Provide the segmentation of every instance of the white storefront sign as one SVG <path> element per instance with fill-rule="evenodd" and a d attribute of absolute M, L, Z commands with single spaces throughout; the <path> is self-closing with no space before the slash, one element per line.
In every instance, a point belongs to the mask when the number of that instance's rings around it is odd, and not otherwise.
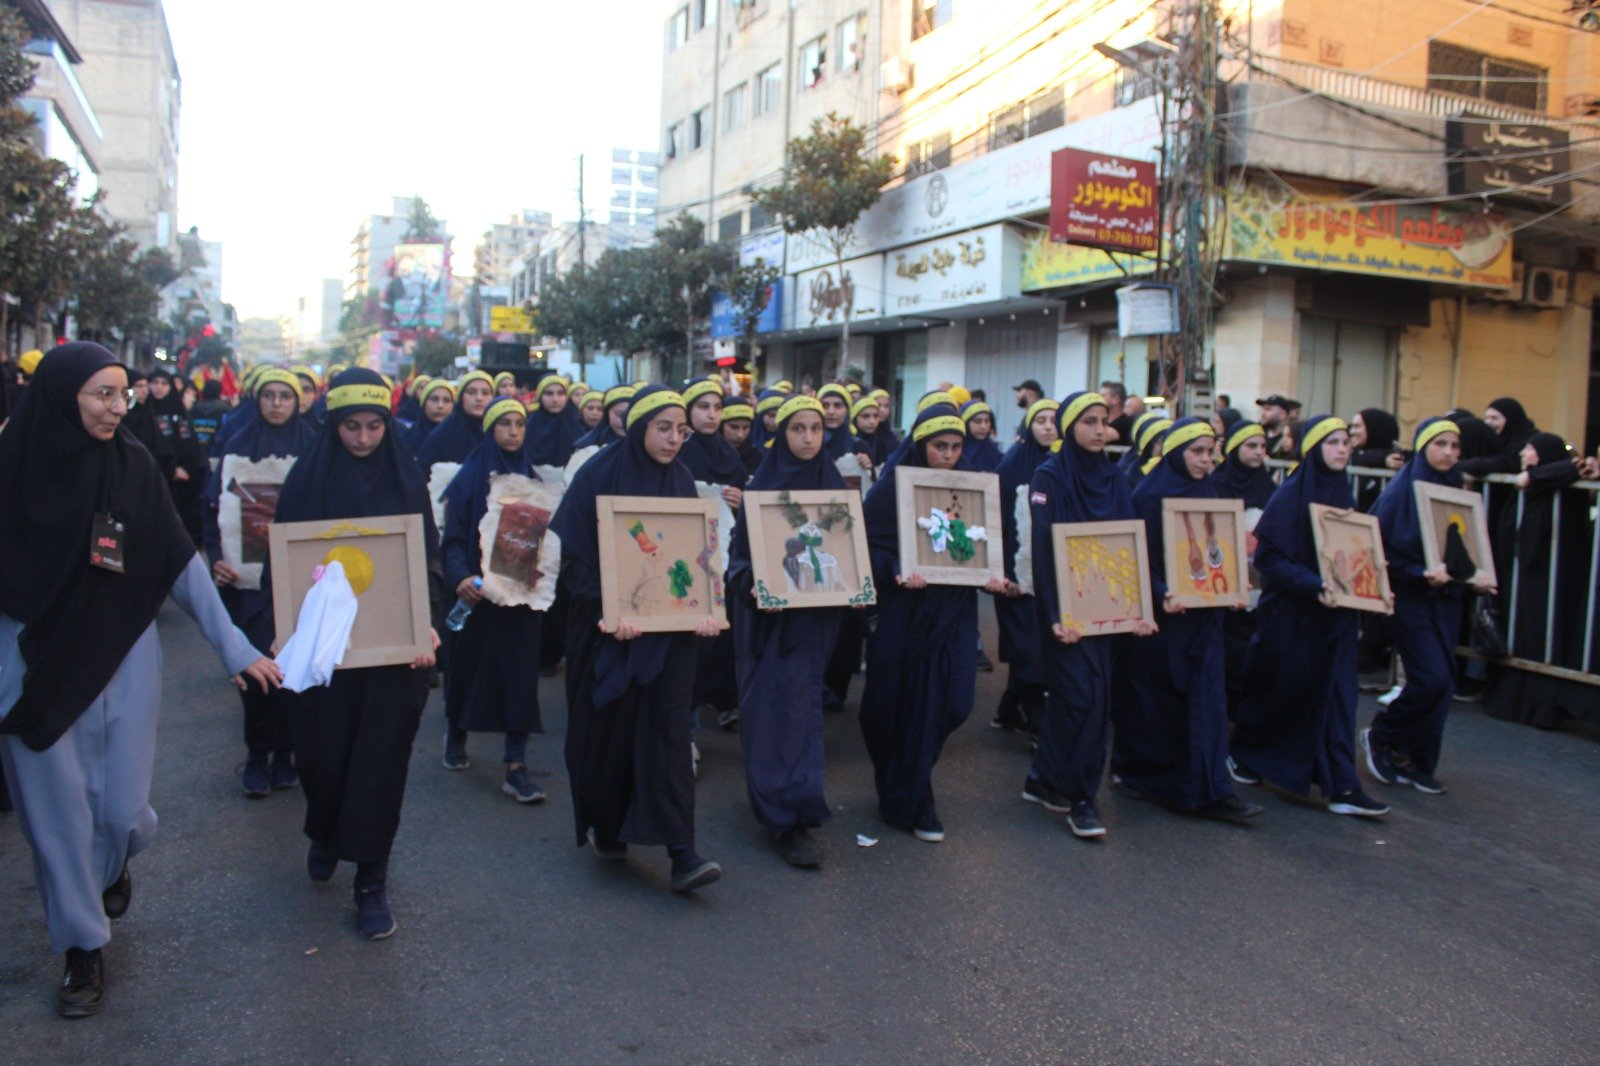
<path fill-rule="evenodd" d="M 854 257 L 973 228 L 1015 217 L 1048 211 L 1051 191 L 1050 159 L 1054 151 L 1068 147 L 1147 161 L 1155 159 L 1162 135 L 1156 99 L 1147 98 L 1132 105 L 1097 115 L 917 178 L 885 192 L 879 202 L 862 214 L 846 256 Z M 810 235 L 793 235 L 788 240 L 786 273 L 795 274 L 822 266 L 834 258 L 832 250 Z"/>
<path fill-rule="evenodd" d="M 746 235 L 739 243 L 739 262 L 741 266 L 753 266 L 758 258 L 775 267 L 782 268 L 785 254 L 785 232 L 779 228 L 759 233 Z"/>
<path fill-rule="evenodd" d="M 926 242 L 889 253 L 884 269 L 885 313 L 889 315 L 909 315 L 994 301 L 1020 294 L 1021 240 L 1002 223 Z"/>
<path fill-rule="evenodd" d="M 794 280 L 792 297 L 785 308 L 785 329 L 807 329 L 843 325 L 847 307 L 852 321 L 862 321 L 880 318 L 884 313 L 883 286 L 884 257 L 879 254 L 845 261 L 842 271 L 833 263 L 800 274 Z"/>

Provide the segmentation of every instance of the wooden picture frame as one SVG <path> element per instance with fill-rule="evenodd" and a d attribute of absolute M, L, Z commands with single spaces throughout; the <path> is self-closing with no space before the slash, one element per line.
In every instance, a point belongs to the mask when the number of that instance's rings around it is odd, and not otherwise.
<path fill-rule="evenodd" d="M 295 631 L 301 606 L 314 581 L 314 569 L 330 561 L 340 560 L 359 601 L 349 647 L 338 669 L 410 664 L 420 655 L 432 653 L 427 566 L 423 516 L 413 514 L 352 519 L 333 519 L 274 524 L 269 528 L 276 633 L 280 648 Z"/>
<path fill-rule="evenodd" d="M 1056 523 L 1050 527 L 1061 625 L 1088 637 L 1136 632 L 1141 625 L 1154 621 L 1146 527 L 1143 521 L 1137 519 L 1081 523 Z"/>
<path fill-rule="evenodd" d="M 751 553 L 756 607 L 773 610 L 831 607 L 864 607 L 876 602 L 861 496 L 855 489 L 745 492 L 742 500 Z"/>
<path fill-rule="evenodd" d="M 270 530 L 280 491 L 296 458 L 273 456 L 254 461 L 243 455 L 231 454 L 222 457 L 217 521 L 223 561 L 234 568 L 238 575 L 233 587 L 259 591 L 265 562 L 270 554 Z"/>
<path fill-rule="evenodd" d="M 1487 575 L 1491 584 L 1497 584 L 1495 563 L 1489 537 L 1485 504 L 1482 496 L 1476 492 L 1428 482 L 1415 481 L 1414 490 L 1422 539 L 1425 569 L 1433 569 L 1444 563 L 1444 551 L 1451 524 L 1456 527 L 1477 571 L 1477 576 Z"/>
<path fill-rule="evenodd" d="M 1249 606 L 1249 554 L 1247 548 L 1243 500 L 1174 497 L 1162 499 L 1163 561 L 1168 593 L 1184 608 L 1237 608 Z"/>
<path fill-rule="evenodd" d="M 997 474 L 937 469 L 900 465 L 894 471 L 901 576 L 922 575 L 929 584 L 984 587 L 994 576 L 1004 579 L 1003 544 L 999 480 Z"/>
<path fill-rule="evenodd" d="M 622 622 L 630 623 L 646 633 L 694 631 L 709 617 L 721 628 L 727 628 L 724 574 L 717 566 L 721 525 L 714 502 L 697 498 L 599 496 L 596 503 L 602 592 L 602 627 L 614 633 Z"/>
<path fill-rule="evenodd" d="M 1386 559 L 1377 517 L 1357 511 L 1313 503 L 1308 507 L 1321 578 L 1332 591 L 1333 606 L 1391 615 L 1393 608 Z"/>
<path fill-rule="evenodd" d="M 547 611 L 555 601 L 561 558 L 561 539 L 547 527 L 563 496 L 559 485 L 515 474 L 492 474 L 489 480 L 486 511 L 478 526 L 483 595 L 489 602 L 501 606 L 525 606 L 537 611 Z"/>

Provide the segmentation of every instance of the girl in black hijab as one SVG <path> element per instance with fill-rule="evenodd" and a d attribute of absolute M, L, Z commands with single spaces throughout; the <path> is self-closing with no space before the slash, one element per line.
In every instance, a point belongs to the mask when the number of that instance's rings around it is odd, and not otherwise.
<path fill-rule="evenodd" d="M 123 421 L 122 427 L 132 438 L 145 447 L 156 460 L 163 475 L 169 481 L 173 478 L 176 468 L 175 457 L 171 445 L 161 431 L 149 401 L 148 380 L 146 373 L 129 367 L 127 373 L 131 388 L 136 396 Z"/>
<path fill-rule="evenodd" d="M 434 665 L 434 654 L 423 654 L 413 664 L 336 670 L 330 683 L 295 695 L 290 714 L 296 762 L 306 799 L 307 870 L 314 882 L 331 880 L 340 861 L 357 863 L 354 890 L 361 934 L 373 940 L 388 937 L 397 929 L 385 895 L 388 860 L 399 822 L 411 750 L 428 692 L 427 668 Z M 352 368 L 335 377 L 327 395 L 327 418 L 310 448 L 298 458 L 282 489 L 274 521 L 287 522 L 416 514 L 423 518 L 431 604 L 436 619 L 442 595 L 437 532 L 421 471 L 400 444 L 390 410 L 391 392 L 378 373 L 364 368 Z"/>
<path fill-rule="evenodd" d="M 1351 453 L 1350 465 L 1354 467 L 1399 469 L 1405 460 L 1399 445 L 1400 427 L 1394 415 L 1380 408 L 1373 407 L 1360 410 L 1350 423 Z M 1358 509 L 1369 513 L 1388 479 L 1368 477 L 1360 479 L 1355 491 Z"/>
<path fill-rule="evenodd" d="M 579 846 L 587 842 L 600 859 L 623 859 L 628 845 L 665 846 L 671 859 L 673 891 L 688 892 L 720 879 L 722 867 L 697 855 L 694 838 L 694 786 L 690 735 L 695 639 L 718 632 L 709 619 L 697 633 L 643 633 L 625 622 L 612 633 L 602 628 L 597 499 L 601 496 L 648 496 L 696 498 L 693 476 L 676 457 L 689 433 L 684 397 L 661 385 L 639 388 L 628 411 L 625 437 L 585 462 L 569 484 L 551 524 L 562 545 L 561 583 L 571 600 L 566 642 L 568 726 L 566 753 Z"/>
<path fill-rule="evenodd" d="M 744 465 L 737 452 L 721 435 L 723 388 L 717 379 L 704 379 L 687 385 L 683 393 L 692 432 L 679 457 L 698 483 L 720 486 L 722 497 L 734 513 L 738 512 L 747 477 Z M 696 728 L 700 709 L 709 708 L 722 728 L 730 728 L 738 719 L 739 694 L 735 666 L 732 625 L 715 636 L 698 642 L 693 702 L 696 710 Z M 730 602 L 730 612 L 737 607 Z"/>
<path fill-rule="evenodd" d="M 229 621 L 208 574 L 171 504 L 164 477 L 152 456 L 122 430 L 129 390 L 127 371 L 101 345 L 77 342 L 46 354 L 0 441 L 0 514 L 0 595 L 0 758 L 24 834 L 34 852 L 36 876 L 55 951 L 66 954 L 66 971 L 56 1002 L 62 1016 L 81 1017 L 96 1012 L 104 999 L 101 950 L 110 939 L 109 919 L 122 916 L 132 896 L 127 861 L 151 843 L 157 823 L 149 799 L 161 686 L 161 651 L 154 620 L 168 594 L 193 617 L 239 685 L 244 674 L 266 687 L 282 676 Z"/>

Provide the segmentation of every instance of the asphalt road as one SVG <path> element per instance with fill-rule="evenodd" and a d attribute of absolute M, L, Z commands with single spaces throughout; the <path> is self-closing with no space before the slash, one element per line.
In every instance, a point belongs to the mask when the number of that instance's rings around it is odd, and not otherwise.
<path fill-rule="evenodd" d="M 161 837 L 135 864 L 135 902 L 107 950 L 108 1006 L 96 1019 L 63 1023 L 51 1010 L 60 961 L 49 950 L 26 847 L 11 816 L 0 817 L 0 1062 L 1075 1062 L 1600 1062 L 1600 745 L 1592 735 L 1535 732 L 1458 704 L 1446 740 L 1445 797 L 1381 788 L 1396 810 L 1380 824 L 1345 818 L 1271 795 L 1258 826 L 1239 828 L 1188 819 L 1105 793 L 1106 843 L 1076 842 L 1058 818 L 1019 800 L 1028 758 L 1018 739 L 986 727 L 1002 675 L 980 675 L 977 713 L 950 743 L 935 778 L 948 841 L 930 846 L 880 824 L 853 712 L 828 718 L 830 796 L 837 819 L 822 835 L 829 859 L 821 872 L 788 869 L 748 812 L 736 735 L 703 730 L 698 822 L 701 851 L 725 865 L 725 880 L 691 899 L 672 896 L 659 851 L 608 865 L 575 848 L 561 749 L 564 721 L 560 679 L 544 681 L 547 732 L 529 752 L 551 801 L 525 809 L 498 792 L 498 737 L 475 736 L 471 772 L 450 774 L 438 764 L 443 719 L 436 691 L 419 738 L 390 882 L 399 935 L 371 944 L 354 933 L 349 866 L 328 886 L 306 879 L 299 791 L 246 801 L 235 772 L 243 757 L 239 705 L 189 620 L 169 607 L 161 618 L 169 675 L 154 794 Z"/>

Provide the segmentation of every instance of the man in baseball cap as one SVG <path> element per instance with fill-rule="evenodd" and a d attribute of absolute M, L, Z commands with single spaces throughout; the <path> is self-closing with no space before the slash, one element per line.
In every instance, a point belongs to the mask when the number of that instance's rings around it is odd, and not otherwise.
<path fill-rule="evenodd" d="M 1268 455 L 1278 456 L 1288 424 L 1297 414 L 1303 405 L 1298 401 L 1276 393 L 1263 398 L 1258 398 L 1256 402 L 1260 411 L 1259 421 L 1266 433 Z"/>
<path fill-rule="evenodd" d="M 1035 379 L 1027 379 L 1015 387 L 1017 406 L 1024 410 L 1024 415 L 1014 435 L 1014 439 L 1022 440 L 1028 431 L 1026 416 L 1026 411 L 1035 403 L 1044 397 L 1044 390 L 1041 384 Z"/>

